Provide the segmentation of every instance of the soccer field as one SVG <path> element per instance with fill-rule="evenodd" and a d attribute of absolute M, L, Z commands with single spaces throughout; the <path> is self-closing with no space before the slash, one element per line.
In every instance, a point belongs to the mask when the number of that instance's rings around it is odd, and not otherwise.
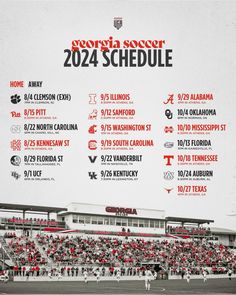
<path fill-rule="evenodd" d="M 143 294 L 147 293 L 154 294 L 236 294 L 236 279 L 229 280 L 227 279 L 209 279 L 205 284 L 201 278 L 201 280 L 195 279 L 196 280 L 191 280 L 189 284 L 184 280 L 173 280 L 165 281 L 163 280 L 151 281 L 151 291 L 146 291 L 144 285 L 144 281 L 120 281 L 119 283 L 115 281 L 102 281 L 98 283 L 92 281 L 87 284 L 83 282 L 60 282 L 56 281 L 46 282 L 16 282 L 0 283 L 0 294 Z"/>

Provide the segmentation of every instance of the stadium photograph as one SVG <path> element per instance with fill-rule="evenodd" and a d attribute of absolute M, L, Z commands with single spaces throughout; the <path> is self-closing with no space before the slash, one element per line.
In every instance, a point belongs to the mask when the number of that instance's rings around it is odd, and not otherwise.
<path fill-rule="evenodd" d="M 231 230 L 216 228 L 212 227 L 214 220 L 166 216 L 163 210 L 118 207 L 80 203 L 71 203 L 66 208 L 0 203 L 0 210 L 4 217 L 0 217 L 0 294 L 104 294 L 108 293 L 121 294 L 142 294 L 146 292 L 156 294 L 236 294 L 236 233 Z"/>

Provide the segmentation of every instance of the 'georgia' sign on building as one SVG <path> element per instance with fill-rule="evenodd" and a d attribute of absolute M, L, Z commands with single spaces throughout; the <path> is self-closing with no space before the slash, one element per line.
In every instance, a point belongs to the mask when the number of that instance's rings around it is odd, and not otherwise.
<path fill-rule="evenodd" d="M 131 215 L 137 215 L 137 210 L 133 208 L 129 208 L 117 207 L 107 207 L 105 208 L 106 212 L 111 213 L 116 213 L 114 214 L 119 215 L 126 216 L 130 214 Z"/>

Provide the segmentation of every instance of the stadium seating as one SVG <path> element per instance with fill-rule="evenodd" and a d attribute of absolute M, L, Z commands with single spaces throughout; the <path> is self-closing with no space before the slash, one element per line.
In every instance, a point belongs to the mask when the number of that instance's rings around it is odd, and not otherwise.
<path fill-rule="evenodd" d="M 125 268 L 125 274 L 134 275 L 138 275 L 142 269 L 142 265 L 146 263 L 160 263 L 160 266 L 172 274 L 179 274 L 188 269 L 194 274 L 200 274 L 203 268 L 206 268 L 213 273 L 225 273 L 229 267 L 236 271 L 236 255 L 231 249 L 225 246 L 208 242 L 177 240 L 145 240 L 140 238 L 110 237 L 100 237 L 94 238 L 90 237 L 59 235 L 50 235 L 38 234 L 34 239 L 29 237 L 21 236 L 17 237 L 10 233 L 10 238 L 6 238 L 14 256 L 18 258 L 16 267 L 28 266 L 33 267 L 33 273 L 39 274 L 39 269 L 34 269 L 38 266 L 42 272 L 49 262 L 54 265 L 60 265 L 60 271 L 64 274 L 71 275 L 77 273 L 76 268 L 80 267 L 105 267 L 110 275 L 114 273 L 116 267 Z M 40 255 L 39 246 L 48 258 L 48 261 Z"/>
<path fill-rule="evenodd" d="M 17 266 L 27 265 L 34 266 L 40 265 L 44 264 L 44 266 L 47 262 L 41 255 L 35 244 L 34 240 L 33 242 L 29 237 L 24 236 L 16 237 L 17 236 L 10 238 L 7 239 L 7 240 L 9 248 L 10 248 L 13 260 L 17 262 Z"/>
<path fill-rule="evenodd" d="M 192 228 L 180 227 L 176 227 L 168 226 L 167 228 L 167 232 L 172 234 L 185 235 L 198 235 L 205 236 L 210 234 L 210 229 L 208 228 L 198 227 L 200 228 Z"/>
<path fill-rule="evenodd" d="M 10 224 L 17 224 L 33 225 L 50 226 L 57 226 L 58 224 L 58 222 L 54 220 L 49 220 L 36 218 L 32 219 L 33 218 L 27 219 L 29 218 L 25 219 L 17 217 L 13 217 L 11 218 L 6 219 L 6 222 Z"/>

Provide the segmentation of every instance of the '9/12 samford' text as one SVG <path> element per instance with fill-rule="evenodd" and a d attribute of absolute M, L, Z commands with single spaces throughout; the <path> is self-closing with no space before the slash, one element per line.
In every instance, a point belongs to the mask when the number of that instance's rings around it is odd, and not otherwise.
<path fill-rule="evenodd" d="M 140 49 L 115 49 L 107 51 L 102 52 L 95 49 L 93 50 L 84 49 L 77 51 L 72 51 L 69 49 L 65 49 L 64 52 L 66 56 L 64 64 L 64 67 L 97 67 L 101 63 L 102 67 L 142 67 L 146 66 L 153 67 L 172 67 L 172 49 L 150 49 L 146 50 Z M 97 59 L 99 54 L 99 60 Z"/>

